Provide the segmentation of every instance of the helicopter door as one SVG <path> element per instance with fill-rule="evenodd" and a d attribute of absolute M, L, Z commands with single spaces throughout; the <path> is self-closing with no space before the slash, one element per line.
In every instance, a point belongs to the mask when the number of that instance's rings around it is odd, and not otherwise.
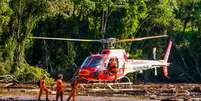
<path fill-rule="evenodd" d="M 117 58 L 110 58 L 109 62 L 108 63 L 108 70 L 113 71 L 112 69 L 119 68 L 118 58 L 117 60 Z"/>

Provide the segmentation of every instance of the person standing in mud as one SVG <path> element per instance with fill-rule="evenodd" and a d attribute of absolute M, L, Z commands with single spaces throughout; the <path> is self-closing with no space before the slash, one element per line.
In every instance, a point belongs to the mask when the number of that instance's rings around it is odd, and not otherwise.
<path fill-rule="evenodd" d="M 72 91 L 71 92 L 67 100 L 67 101 L 71 101 L 70 100 L 72 96 L 73 101 L 75 101 L 75 97 L 77 92 L 77 89 L 79 85 L 79 78 L 77 76 L 71 84 Z"/>
<path fill-rule="evenodd" d="M 58 101 L 58 100 L 60 96 L 60 101 L 63 101 L 64 89 L 64 85 L 62 79 L 63 79 L 63 75 L 61 73 L 60 75 L 59 73 L 58 78 L 56 81 L 56 101 Z"/>
<path fill-rule="evenodd" d="M 41 79 L 40 81 L 39 79 L 39 85 L 40 89 L 38 99 L 39 101 L 43 92 L 44 90 L 46 95 L 46 100 L 49 101 L 48 96 L 48 90 L 45 83 L 45 80 L 47 76 L 45 75 L 43 75 Z"/>

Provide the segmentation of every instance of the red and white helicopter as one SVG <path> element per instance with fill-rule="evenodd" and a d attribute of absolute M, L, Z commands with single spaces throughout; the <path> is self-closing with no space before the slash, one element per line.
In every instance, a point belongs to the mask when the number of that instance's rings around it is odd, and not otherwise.
<path fill-rule="evenodd" d="M 154 68 L 161 67 L 163 68 L 163 72 L 165 77 L 168 77 L 168 67 L 170 63 L 168 63 L 168 59 L 172 45 L 172 41 L 169 41 L 169 43 L 167 49 L 166 49 L 164 58 L 161 60 L 144 60 L 128 59 L 129 56 L 124 49 L 103 49 L 100 54 L 92 54 L 85 59 L 81 66 L 80 65 L 78 76 L 79 74 L 79 78 L 84 79 L 88 81 L 113 81 L 115 78 L 115 76 L 110 74 L 110 72 L 108 68 L 108 62 L 109 64 L 111 58 L 115 58 L 115 60 L 117 63 L 117 69 L 118 67 L 117 74 L 117 78 L 115 79 L 119 80 L 129 73 L 131 73 L 145 70 Z M 127 42 L 137 41 L 141 41 L 147 39 L 151 39 L 158 38 L 167 37 L 167 35 L 161 35 L 157 36 L 153 36 L 140 38 L 134 38 L 128 39 L 118 40 L 114 38 L 104 39 L 97 40 L 83 39 L 79 39 L 59 38 L 39 37 L 31 37 L 32 39 L 36 39 L 55 40 L 74 41 L 93 42 L 98 42 L 103 43 L 108 45 L 112 45 L 116 43 Z"/>

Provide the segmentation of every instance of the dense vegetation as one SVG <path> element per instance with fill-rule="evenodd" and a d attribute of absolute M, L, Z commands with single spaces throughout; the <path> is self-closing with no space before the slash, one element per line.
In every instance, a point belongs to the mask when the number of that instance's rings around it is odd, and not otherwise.
<path fill-rule="evenodd" d="M 97 39 L 112 37 L 123 39 L 128 38 L 150 36 L 155 35 L 168 34 L 170 38 L 174 43 L 169 62 L 170 61 L 172 64 L 169 71 L 171 79 L 167 80 L 160 73 L 159 76 L 149 76 L 154 74 L 152 70 L 144 72 L 146 80 L 159 82 L 163 81 L 174 82 L 201 82 L 201 11 L 201 0 L 0 0 L 0 75 L 15 75 L 18 81 L 27 81 L 32 80 L 32 78 L 38 79 L 40 75 L 46 73 L 49 75 L 54 76 L 59 73 L 64 73 L 64 75 L 70 75 L 74 72 L 76 67 L 80 65 L 84 58 L 90 54 L 90 52 L 99 51 L 102 49 L 102 45 L 98 43 L 76 42 L 63 41 L 45 40 L 33 40 L 28 37 L 35 36 L 58 37 L 67 38 L 74 38 Z M 139 42 L 117 44 L 116 47 L 120 48 L 124 48 L 131 54 L 131 58 L 137 58 L 152 59 L 152 52 L 149 50 L 157 46 L 157 59 L 161 58 L 164 49 L 168 41 L 167 37 L 155 40 L 147 40 Z"/>

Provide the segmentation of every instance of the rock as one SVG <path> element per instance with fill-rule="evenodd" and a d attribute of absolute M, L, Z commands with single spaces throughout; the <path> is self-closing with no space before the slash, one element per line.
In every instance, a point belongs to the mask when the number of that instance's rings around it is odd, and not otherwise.
<path fill-rule="evenodd" d="M 150 95 L 150 99 L 157 99 L 157 95 Z"/>

